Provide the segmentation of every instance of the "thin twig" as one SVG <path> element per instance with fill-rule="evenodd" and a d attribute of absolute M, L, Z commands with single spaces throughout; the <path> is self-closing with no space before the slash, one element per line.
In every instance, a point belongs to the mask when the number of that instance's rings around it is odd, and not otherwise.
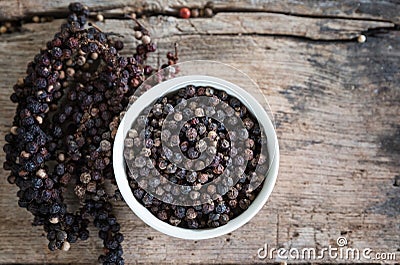
<path fill-rule="evenodd" d="M 103 32 L 100 27 L 99 28 L 96 24 L 89 22 L 88 25 L 91 26 L 100 32 Z"/>

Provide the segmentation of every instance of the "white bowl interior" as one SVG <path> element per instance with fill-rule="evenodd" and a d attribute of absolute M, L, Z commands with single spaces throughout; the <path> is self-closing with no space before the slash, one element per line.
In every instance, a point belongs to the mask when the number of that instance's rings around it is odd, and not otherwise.
<path fill-rule="evenodd" d="M 161 83 L 155 86 L 141 96 L 130 106 L 120 124 L 115 140 L 113 150 L 113 166 L 117 184 L 124 199 L 133 212 L 148 225 L 165 234 L 179 238 L 196 240 L 217 237 L 232 232 L 249 221 L 263 206 L 272 192 L 277 177 L 279 164 L 279 148 L 277 138 L 273 124 L 262 106 L 251 95 L 241 88 L 233 84 L 222 79 L 208 76 L 194 75 L 178 77 Z M 239 99 L 255 116 L 264 129 L 268 141 L 267 146 L 270 167 L 262 188 L 260 192 L 247 210 L 224 225 L 216 228 L 198 229 L 190 229 L 173 226 L 165 222 L 160 220 L 136 200 L 129 186 L 123 152 L 124 148 L 124 140 L 128 131 L 140 112 L 151 103 L 163 96 L 179 89 L 189 84 L 197 86 L 211 86 L 217 89 L 223 90 Z"/>

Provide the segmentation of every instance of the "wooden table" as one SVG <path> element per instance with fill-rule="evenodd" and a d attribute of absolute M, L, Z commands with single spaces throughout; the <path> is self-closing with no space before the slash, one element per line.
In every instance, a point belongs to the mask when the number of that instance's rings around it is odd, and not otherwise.
<path fill-rule="evenodd" d="M 400 261 L 400 5 L 397 1 L 341 1 L 327 0 L 317 1 L 217 1 L 213 4 L 216 15 L 211 18 L 178 19 L 173 11 L 182 6 L 199 7 L 206 5 L 204 0 L 192 4 L 185 0 L 119 1 L 88 1 L 83 1 L 106 17 L 105 22 L 97 24 L 103 29 L 125 34 L 126 47 L 123 54 L 128 54 L 134 45 L 132 21 L 121 19 L 124 13 L 141 10 L 148 15 L 140 20 L 150 31 L 157 43 L 159 52 L 150 61 L 154 63 L 178 42 L 181 61 L 193 59 L 211 59 L 227 63 L 240 68 L 258 83 L 265 93 L 274 112 L 281 152 L 280 173 L 273 193 L 261 212 L 245 226 L 230 234 L 214 239 L 199 241 L 185 241 L 164 235 L 147 226 L 132 213 L 124 203 L 117 204 L 116 209 L 126 239 L 124 245 L 127 264 L 223 263 L 242 264 L 274 262 L 278 259 L 257 259 L 257 250 L 267 244 L 271 247 L 320 249 L 329 245 L 336 246 L 336 239 L 340 236 L 346 237 L 349 247 L 362 249 L 367 247 L 376 252 L 394 252 Z M 46 2 L 42 0 L 23 1 L 1 0 L 0 5 L 0 21 L 24 19 L 20 32 L 0 35 L 0 74 L 1 136 L 0 145 L 4 144 L 3 135 L 9 131 L 15 107 L 9 100 L 13 84 L 24 74 L 27 64 L 58 28 L 66 12 L 66 3 L 59 1 Z M 25 210 L 17 207 L 16 188 L 6 182 L 7 173 L 0 169 L 0 263 L 48 264 L 93 264 L 103 248 L 95 230 L 91 230 L 93 235 L 88 241 L 74 244 L 69 252 L 51 252 L 47 250 L 47 241 L 41 228 L 29 226 L 33 217 Z M 53 22 L 33 23 L 31 19 L 34 15 L 56 17 Z M 325 259 L 317 262 L 343 263 L 347 260 Z M 361 33 L 367 37 L 365 43 L 356 42 Z"/>

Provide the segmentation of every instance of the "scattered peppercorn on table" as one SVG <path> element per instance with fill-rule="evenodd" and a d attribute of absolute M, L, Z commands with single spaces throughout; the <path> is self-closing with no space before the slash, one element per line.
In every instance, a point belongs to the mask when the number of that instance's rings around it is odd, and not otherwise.
<path fill-rule="evenodd" d="M 281 153 L 279 177 L 274 190 L 266 205 L 249 223 L 228 235 L 208 240 L 186 241 L 161 234 L 138 219 L 122 201 L 115 204 L 114 210 L 125 239 L 123 243 L 125 264 L 148 263 L 172 264 L 203 263 L 249 264 L 279 261 L 273 257 L 259 255 L 266 247 L 292 249 L 336 247 L 345 240 L 347 246 L 361 250 L 369 248 L 375 253 L 394 253 L 400 261 L 399 215 L 400 189 L 400 88 L 400 30 L 400 5 L 393 3 L 366 1 L 349 1 L 344 4 L 327 0 L 317 3 L 309 1 L 279 1 L 252 3 L 245 1 L 214 2 L 200 1 L 195 2 L 158 0 L 152 1 L 84 1 L 91 8 L 90 20 L 102 30 L 125 36 L 122 55 L 129 56 L 137 44 L 132 16 L 149 31 L 158 51 L 147 59 L 153 66 L 162 63 L 166 53 L 174 50 L 173 43 L 178 43 L 179 61 L 202 59 L 215 60 L 233 65 L 245 72 L 259 84 L 273 109 Z M 59 28 L 67 14 L 67 3 L 36 0 L 27 2 L 5 1 L 0 3 L 0 70 L 2 111 L 1 120 L 1 145 L 5 145 L 4 136 L 10 132 L 15 106 L 10 100 L 14 84 L 25 75 L 26 66 Z M 71 245 L 68 251 L 48 251 L 45 231 L 41 226 L 32 227 L 33 215 L 18 206 L 17 187 L 6 182 L 9 171 L 0 170 L 0 264 L 94 264 L 103 250 L 103 243 L 97 236 L 98 231 L 89 226 L 90 239 Z M 326 257 L 318 262 L 344 263 L 352 260 Z M 74 205 L 75 195 L 71 192 L 65 199 L 69 205 Z M 0 159 L 6 160 L 3 151 Z M 313 262 L 304 258 L 301 262 Z"/>

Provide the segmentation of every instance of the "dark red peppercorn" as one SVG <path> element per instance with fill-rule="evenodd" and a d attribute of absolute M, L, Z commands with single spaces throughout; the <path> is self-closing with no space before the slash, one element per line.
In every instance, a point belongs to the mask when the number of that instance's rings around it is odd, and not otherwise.
<path fill-rule="evenodd" d="M 187 19 L 191 16 L 191 12 L 189 8 L 183 7 L 179 10 L 179 16 L 182 18 Z"/>
<path fill-rule="evenodd" d="M 118 40 L 116 42 L 115 40 L 114 46 L 118 51 L 123 49 L 124 47 L 124 43 L 122 41 Z"/>

